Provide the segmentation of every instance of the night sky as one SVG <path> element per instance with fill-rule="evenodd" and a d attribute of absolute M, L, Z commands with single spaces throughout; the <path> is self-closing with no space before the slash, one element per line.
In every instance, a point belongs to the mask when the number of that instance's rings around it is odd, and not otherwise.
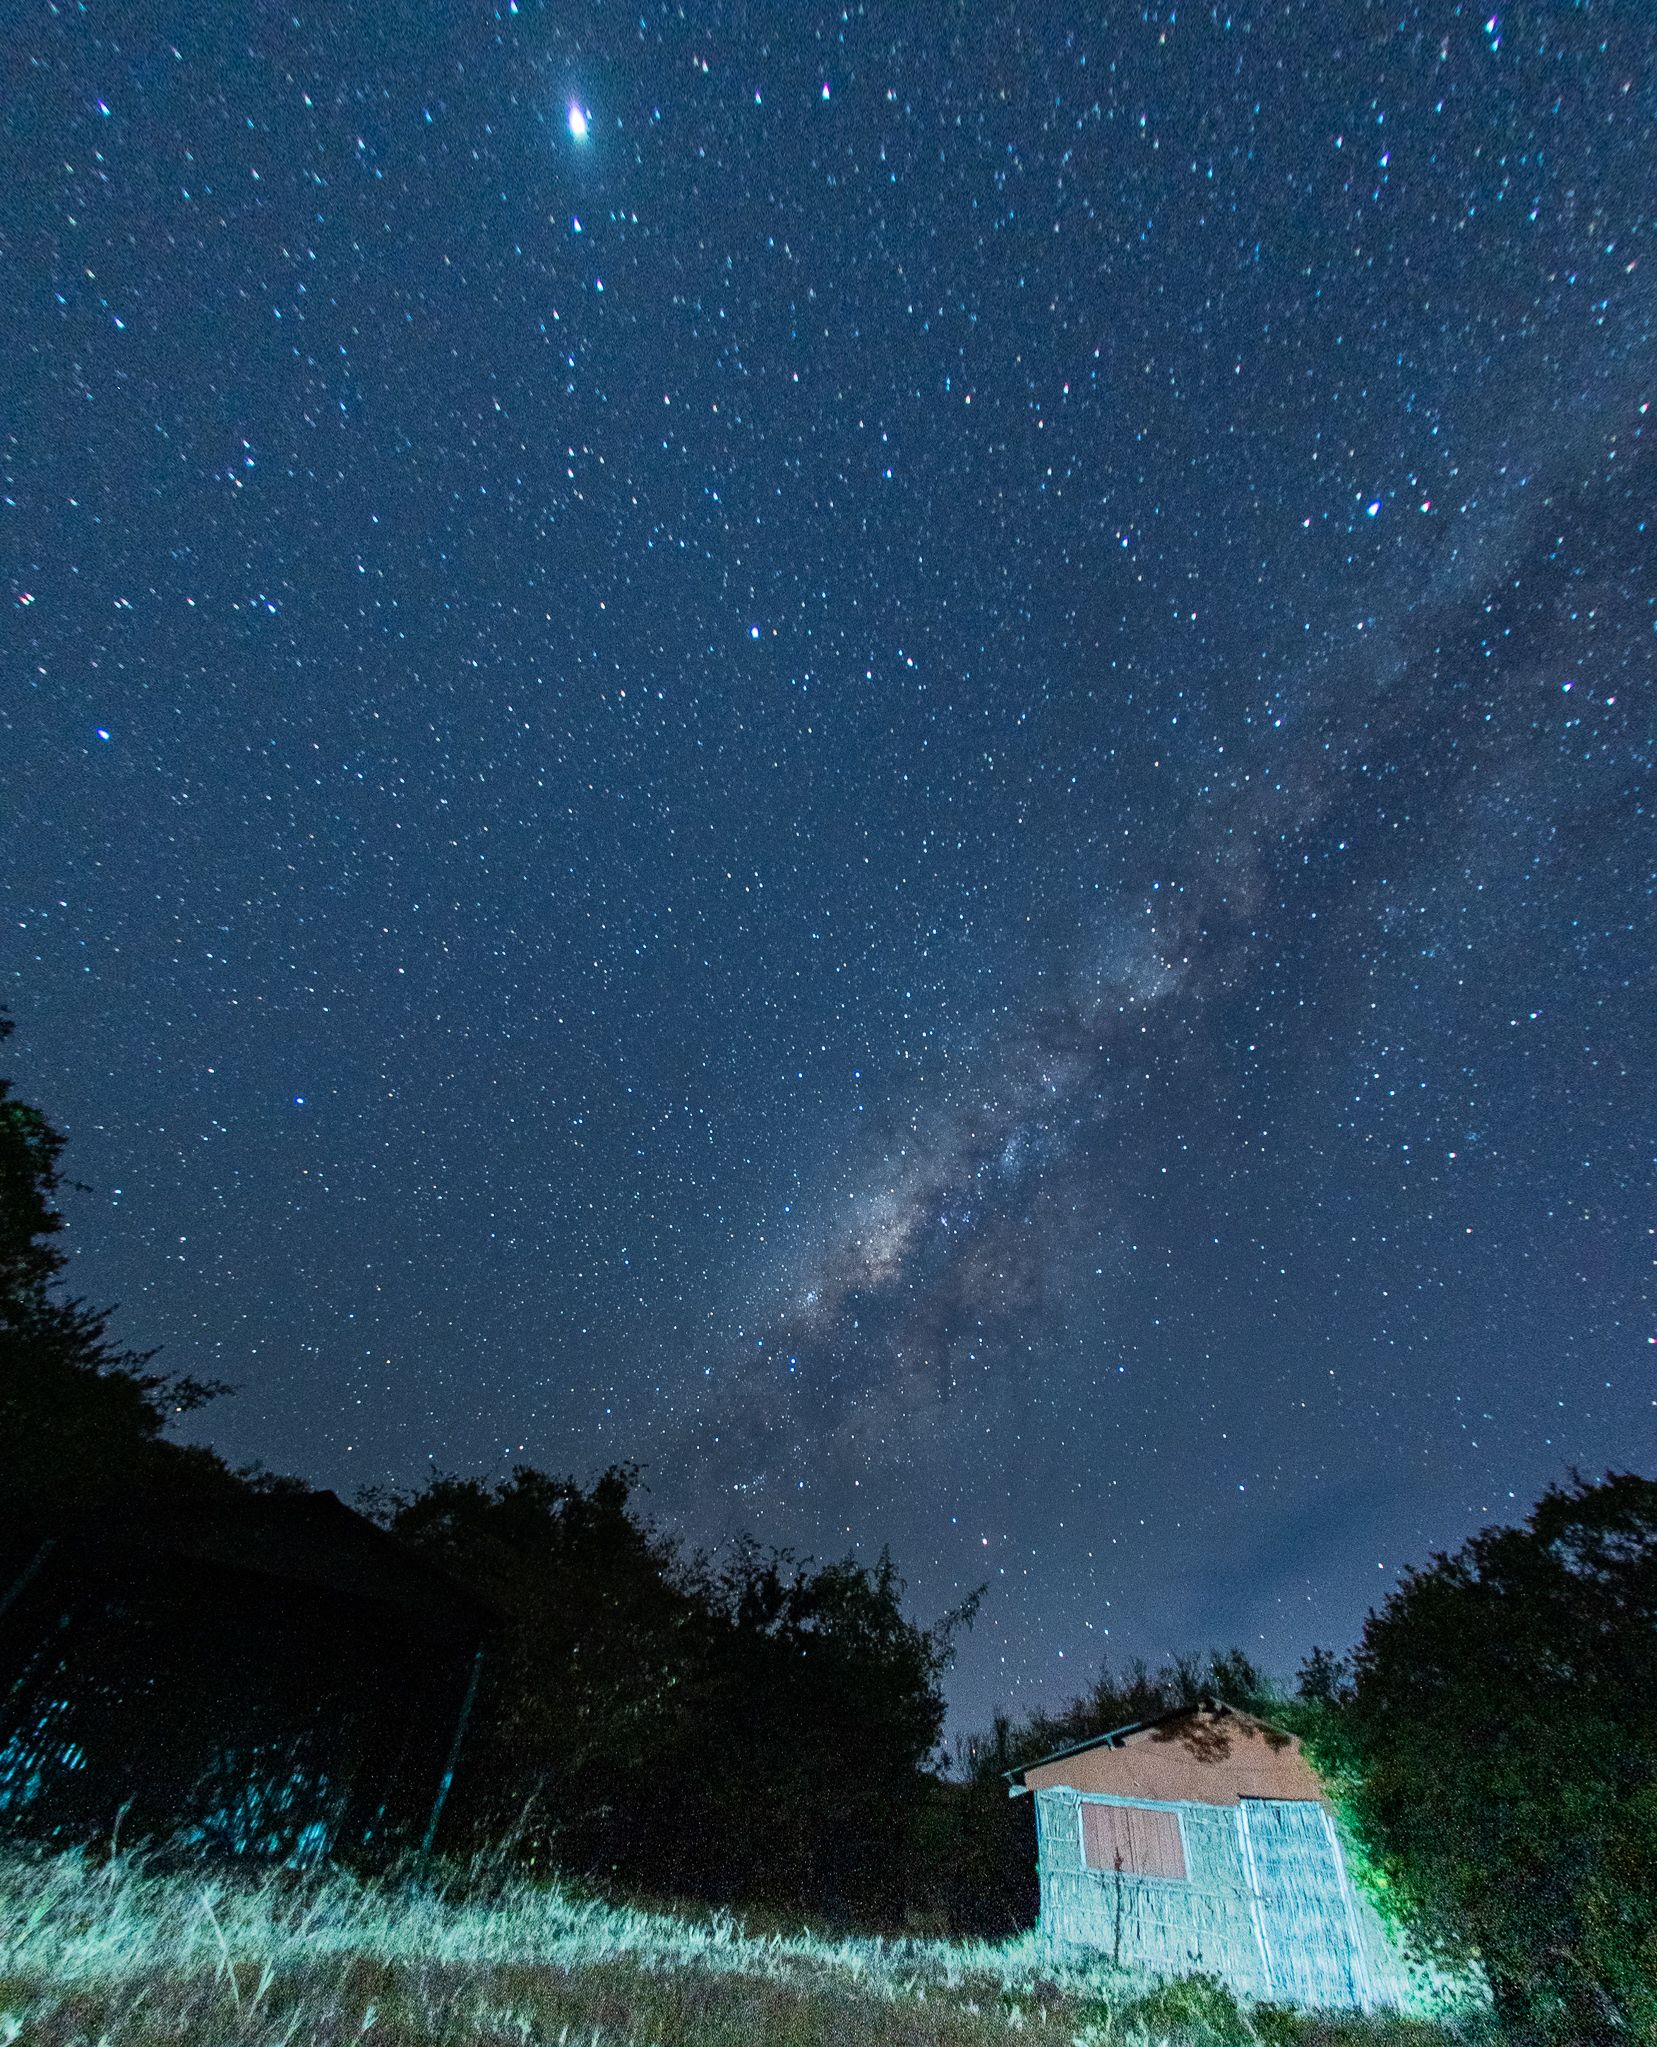
<path fill-rule="evenodd" d="M 340 1490 L 452 1471 L 645 1464 L 649 1506 L 697 1542 L 743 1527 L 817 1557 L 892 1549 L 923 1619 L 990 1583 L 952 1687 L 959 1724 L 1070 1695 L 1100 1660 L 1236 1641 L 1285 1675 L 1315 1640 L 1345 1647 L 1398 1572 L 1580 1468 L 1653 1467 L 1654 724 L 1657 653 L 1657 18 L 1648 4 L 1181 7 L 409 4 L 261 7 L 27 2 L 8 15 L 0 284 L 3 853 L 7 1070 L 70 1136 L 72 1278 L 130 1342 L 241 1390 L 188 1423 L 196 1438 Z"/>

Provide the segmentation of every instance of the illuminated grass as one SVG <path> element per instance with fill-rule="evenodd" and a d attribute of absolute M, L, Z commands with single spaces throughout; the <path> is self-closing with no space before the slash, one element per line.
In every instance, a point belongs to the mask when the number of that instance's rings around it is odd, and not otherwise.
<path fill-rule="evenodd" d="M 451 1873 L 446 1880 L 364 1882 L 342 1873 L 155 1872 L 130 1855 L 108 1860 L 0 1851 L 0 2040 L 24 2047 L 264 2047 L 387 2043 L 386 2047 L 870 2047 L 1028 2047 L 1032 2039 L 1189 2047 L 1237 2042 L 1443 2043 L 1466 2036 L 1405 2022 L 1307 2022 L 1263 2012 L 1247 2018 L 1181 1984 L 1157 1991 L 1102 1970 L 1057 1967 L 1030 1936 L 1003 1944 L 751 1933 L 725 1914 L 692 1917 L 611 1906 L 558 1887 Z"/>

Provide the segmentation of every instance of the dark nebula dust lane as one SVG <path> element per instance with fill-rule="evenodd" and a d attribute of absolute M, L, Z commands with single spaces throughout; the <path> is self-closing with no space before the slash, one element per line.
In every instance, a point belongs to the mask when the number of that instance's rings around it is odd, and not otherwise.
<path fill-rule="evenodd" d="M 811 1209 L 828 1215 L 820 1237 L 787 1263 L 776 1309 L 711 1402 L 725 1449 L 792 1438 L 783 1469 L 799 1464 L 800 1439 L 906 1465 L 925 1454 L 935 1483 L 963 1448 L 945 1422 L 943 1463 L 925 1433 L 948 1414 L 973 1435 L 1010 1381 L 972 1367 L 1055 1323 L 1093 1256 L 1108 1256 L 1147 1197 L 1143 1167 L 1161 1142 L 1155 1098 L 1170 1094 L 1208 1105 L 1194 1143 L 1224 1153 L 1224 1101 L 1238 1033 L 1271 1001 L 1288 952 L 1298 986 L 1312 989 L 1347 972 L 1354 944 L 1374 953 L 1372 968 L 1438 958 L 1440 947 L 1400 945 L 1395 890 L 1426 896 L 1453 885 L 1511 904 L 1563 861 L 1626 868 L 1642 851 L 1643 793 L 1613 749 L 1598 748 L 1560 789 L 1554 772 L 1584 684 L 1564 652 L 1573 610 L 1593 612 L 1642 585 L 1650 602 L 1647 534 L 1657 513 L 1650 460 L 1636 448 L 1626 468 L 1588 486 L 1524 478 L 1535 494 L 1508 529 L 1509 551 L 1399 623 L 1384 663 L 1361 651 L 1304 685 L 1293 732 L 1197 802 L 1143 874 L 1119 860 L 1112 901 L 1089 928 L 1048 938 L 1048 956 L 980 1046 L 887 1105 L 875 1143 Z M 1085 1397 L 1096 1362 L 1082 1355 L 1072 1392 Z"/>
<path fill-rule="evenodd" d="M 74 1284 L 170 1366 L 239 1387 L 187 1425 L 225 1450 L 340 1488 L 526 1462 L 582 1474 L 637 1458 L 661 1514 L 698 1543 L 738 1528 L 821 1555 L 892 1547 L 921 1613 L 991 1588 L 952 1684 L 958 1722 L 1067 1694 L 1098 1661 L 1234 1640 L 1285 1673 L 1315 1640 L 1344 1645 L 1399 1571 L 1577 1468 L 1650 1464 L 1653 1436 L 1654 481 L 1651 142 L 1657 127 L 1657 27 L 1646 8 L 1155 10 L 1101 25 L 989 10 L 519 5 L 272 16 L 25 9 L 3 129 L 3 958 L 14 1079 L 68 1131 Z"/>

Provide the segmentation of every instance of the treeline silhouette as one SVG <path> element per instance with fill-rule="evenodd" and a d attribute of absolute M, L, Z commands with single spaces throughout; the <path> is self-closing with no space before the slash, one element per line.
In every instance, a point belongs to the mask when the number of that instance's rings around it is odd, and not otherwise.
<path fill-rule="evenodd" d="M 907 1618 L 893 1561 L 818 1563 L 742 1542 L 716 1558 L 687 1552 L 644 1511 L 638 1470 L 620 1465 L 586 1486 L 521 1466 L 499 1482 L 436 1473 L 416 1490 L 365 1495 L 358 1515 L 292 1480 L 169 1440 L 167 1423 L 228 1389 L 155 1366 L 111 1337 L 106 1317 L 62 1289 L 60 1134 L 0 1081 L 0 1698 L 49 1697 L 49 1633 L 17 1631 L 50 1528 L 166 1529 L 195 1514 L 246 1531 L 263 1517 L 303 1559 L 307 1600 L 349 1611 L 353 1574 L 374 1579 L 385 1628 L 372 1689 L 420 1688 L 408 1641 L 447 1643 L 404 1760 L 423 1785 L 402 1837 L 457 1857 L 480 1853 L 653 1897 L 704 1900 L 852 1925 L 1003 1935 L 1033 1921 L 1037 1893 L 1030 1799 L 1008 1802 L 1004 1773 L 1056 1748 L 1212 1695 L 1298 1731 L 1322 1769 L 1384 1909 L 1429 1953 L 1482 1966 L 1512 2038 L 1547 2043 L 1657 2040 L 1657 1483 L 1627 1472 L 1548 1488 L 1521 1526 L 1491 1529 L 1408 1574 L 1368 1621 L 1351 1660 L 1314 1649 L 1285 1695 L 1237 1649 L 1101 1676 L 1063 1710 L 997 1720 L 941 1763 L 942 1675 L 977 1597 L 926 1627 Z M 244 1583 L 222 1541 L 214 1558 L 177 1541 L 156 1581 Z M 6 1785 L 6 1731 L 0 1726 L 0 1825 L 27 1819 Z M 294 1831 L 268 1825 L 222 1839 L 292 1845 Z M 302 1633 L 293 1598 L 262 1625 Z"/>
<path fill-rule="evenodd" d="M 457 1777 L 445 1823 L 450 1846 L 508 1846 L 530 1865 L 619 1881 L 633 1891 L 798 1910 L 846 1923 L 897 1924 L 913 1901 L 907 1848 L 922 1817 L 945 1710 L 939 1681 L 971 1603 L 928 1628 L 906 1619 L 893 1562 L 814 1564 L 743 1542 L 721 1559 L 686 1554 L 638 1510 L 636 1471 L 619 1466 L 588 1488 L 521 1466 L 499 1484 L 435 1475 L 419 1491 L 374 1499 L 375 1515 L 402 1541 L 484 1595 L 505 1620 L 498 1647 L 486 1658 L 463 1771 Z"/>
<path fill-rule="evenodd" d="M 686 1553 L 643 1512 L 636 1468 L 609 1469 L 589 1487 L 523 1466 L 499 1483 L 435 1474 L 418 1490 L 367 1495 L 362 1509 L 403 1548 L 475 1597 L 492 1622 L 441 1806 L 443 1851 L 491 1854 L 644 1892 L 797 1911 L 848 1924 L 896 1925 L 915 1910 L 914 1848 L 940 1790 L 929 1768 L 945 1721 L 941 1677 L 976 1599 L 925 1627 L 907 1618 L 893 1561 L 816 1563 L 743 1541 L 718 1558 Z M 252 1584 L 224 1568 L 239 1503 L 303 1496 L 305 1484 L 168 1440 L 167 1423 L 229 1389 L 167 1373 L 111 1338 L 106 1316 L 61 1292 L 60 1133 L 0 1082 L 0 1563 L 12 1559 L 13 1592 L 45 1553 L 35 1534 L 66 1545 L 87 1522 L 115 1532 L 76 1552 L 76 1596 L 114 1541 L 170 1542 L 165 1569 L 140 1582 L 126 1569 L 121 1611 L 139 1628 L 181 1630 L 153 1581 L 201 1573 L 206 1537 L 178 1529 L 211 1524 L 214 1586 Z M 110 1709 L 155 1742 L 157 1674 L 111 1651 L 104 1627 L 93 1691 L 128 1690 Z M 220 1750 L 254 1756 L 268 1776 L 270 1743 L 226 1726 Z M 12 1643 L 14 1665 L 37 1667 L 49 1644 L 29 1638 Z M 305 1560 L 312 1584 L 363 1570 L 342 1551 L 337 1570 Z M 35 1670 L 37 1724 L 63 1705 Z M 291 1841 L 275 1822 L 243 1828 L 252 1843 Z M 209 1829 L 193 1814 L 190 1838 L 232 1838 L 222 1817 Z M 79 1755 L 72 1767 L 109 1770 L 106 1759 Z M 221 1711 L 246 1715 L 228 1689 Z M 0 1669 L 15 1687 L 29 1671 Z M 75 1699 L 76 1728 L 92 1709 Z M 57 1624 L 43 1606 L 38 1634 Z"/>

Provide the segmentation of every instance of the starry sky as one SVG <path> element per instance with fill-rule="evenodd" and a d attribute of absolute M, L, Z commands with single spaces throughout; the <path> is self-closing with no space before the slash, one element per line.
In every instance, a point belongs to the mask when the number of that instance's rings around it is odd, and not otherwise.
<path fill-rule="evenodd" d="M 3 918 L 10 1074 L 68 1132 L 73 1280 L 166 1365 L 240 1388 L 186 1426 L 224 1451 L 333 1486 L 641 1460 L 653 1509 L 696 1542 L 742 1527 L 815 1556 L 893 1549 L 920 1617 L 991 1587 L 951 1685 L 958 1724 L 1069 1696 L 1099 1662 L 1235 1640 L 1284 1675 L 1315 1640 L 1345 1646 L 1398 1572 L 1580 1467 L 1653 1466 L 1653 835 L 1657 21 L 1643 0 L 1516 6 L 1298 4 L 1138 8 L 660 0 L 248 7 L 20 0 L 8 38 L 0 246 Z"/>

